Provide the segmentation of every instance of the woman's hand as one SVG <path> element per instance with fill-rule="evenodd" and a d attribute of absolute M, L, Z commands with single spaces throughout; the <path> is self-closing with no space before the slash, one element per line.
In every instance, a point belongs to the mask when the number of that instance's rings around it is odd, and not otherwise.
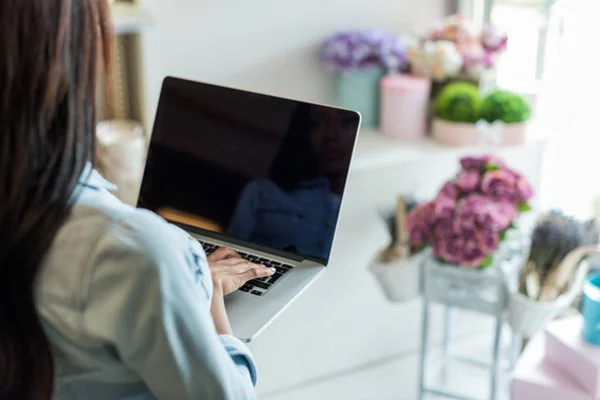
<path fill-rule="evenodd" d="M 211 272 L 215 294 L 215 296 L 226 295 L 231 293 L 243 286 L 247 281 L 257 278 L 270 276 L 274 274 L 275 270 L 259 264 L 254 264 L 241 258 L 235 251 L 227 248 L 220 248 L 207 257 Z"/>

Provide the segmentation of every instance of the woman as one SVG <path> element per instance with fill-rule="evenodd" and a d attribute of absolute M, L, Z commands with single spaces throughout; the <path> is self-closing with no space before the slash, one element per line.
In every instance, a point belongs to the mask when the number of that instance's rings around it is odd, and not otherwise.
<path fill-rule="evenodd" d="M 358 115 L 352 112 L 302 104 L 293 114 L 287 131 L 270 169 L 270 177 L 254 180 L 247 184 L 241 194 L 232 219 L 227 230 L 230 235 L 274 248 L 295 252 L 305 256 L 325 260 L 329 258 L 335 228 L 341 205 L 341 197 L 347 176 L 358 123 Z"/>
<path fill-rule="evenodd" d="M 112 28 L 106 0 L 4 0 L 0 5 L 0 400 L 99 399 L 254 399 L 255 367 L 248 349 L 232 336 L 222 297 L 238 288 L 250 278 L 272 275 L 273 270 L 247 263 L 230 250 L 221 249 L 207 260 L 199 243 L 151 213 L 127 207 L 110 194 L 111 186 L 90 167 L 94 152 L 95 80 L 102 60 L 109 66 Z"/>

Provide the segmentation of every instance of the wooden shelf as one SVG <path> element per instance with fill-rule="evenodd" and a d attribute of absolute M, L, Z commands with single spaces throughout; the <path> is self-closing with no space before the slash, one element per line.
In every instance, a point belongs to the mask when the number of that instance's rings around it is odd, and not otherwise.
<path fill-rule="evenodd" d="M 458 156 L 466 154 L 491 153 L 501 153 L 533 146 L 543 146 L 547 140 L 541 139 L 532 139 L 522 146 L 498 146 L 482 145 L 462 147 L 452 147 L 443 145 L 434 141 L 430 138 L 411 140 L 396 139 L 385 137 L 375 130 L 362 129 L 359 136 L 352 163 L 352 171 L 362 171 L 388 167 L 401 164 L 410 163 L 425 159 L 435 162 L 435 157 L 444 156 Z"/>
<path fill-rule="evenodd" d="M 150 22 L 150 17 L 146 12 L 134 4 L 117 2 L 117 3 L 112 4 L 112 11 L 115 30 L 116 34 L 124 34 L 137 33 L 146 25 Z"/>

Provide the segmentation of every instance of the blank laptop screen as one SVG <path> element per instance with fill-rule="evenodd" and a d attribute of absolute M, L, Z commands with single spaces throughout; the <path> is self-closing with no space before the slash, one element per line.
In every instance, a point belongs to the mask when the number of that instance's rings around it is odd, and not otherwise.
<path fill-rule="evenodd" d="M 151 210 L 171 221 L 187 225 L 223 238 L 229 238 L 251 247 L 266 248 L 327 264 L 329 258 L 360 120 L 359 115 L 354 112 L 172 78 L 164 81 L 140 195 L 140 206 Z"/>

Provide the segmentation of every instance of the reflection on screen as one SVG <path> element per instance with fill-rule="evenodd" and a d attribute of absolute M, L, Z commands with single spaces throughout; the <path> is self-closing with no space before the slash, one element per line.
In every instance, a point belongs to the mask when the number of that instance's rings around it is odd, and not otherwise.
<path fill-rule="evenodd" d="M 140 205 L 153 210 L 169 220 L 230 236 L 248 243 L 288 252 L 325 262 L 329 257 L 359 122 L 357 113 L 168 78 L 163 88 L 140 198 Z"/>

